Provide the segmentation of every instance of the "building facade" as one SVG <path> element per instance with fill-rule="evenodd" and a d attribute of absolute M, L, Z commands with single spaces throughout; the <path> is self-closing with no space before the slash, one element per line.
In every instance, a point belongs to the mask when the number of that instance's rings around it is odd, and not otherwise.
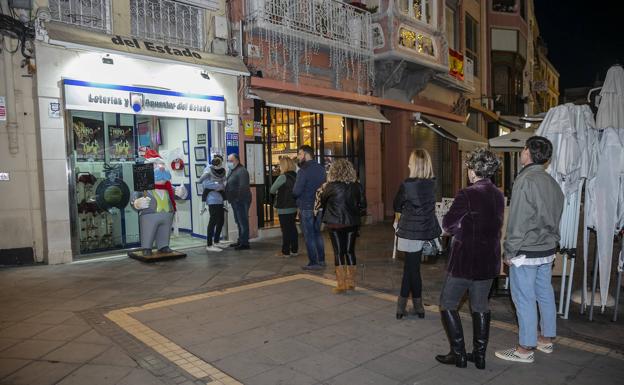
<path fill-rule="evenodd" d="M 249 74 L 244 64 L 228 44 L 232 33 L 222 16 L 228 12 L 226 1 L 206 0 L 191 4 L 164 0 L 146 2 L 135 0 L 95 1 L 91 2 L 51 0 L 32 10 L 37 16 L 36 37 L 33 41 L 31 63 L 36 56 L 38 67 L 32 66 L 31 77 L 23 78 L 18 53 L 12 55 L 14 90 L 6 89 L 15 99 L 15 116 L 20 117 L 17 150 L 1 161 L 13 177 L 0 185 L 3 194 L 14 201 L 2 209 L 1 222 L 3 228 L 15 228 L 18 218 L 31 220 L 13 234 L 5 233 L 0 237 L 0 248 L 7 250 L 30 248 L 34 260 L 51 264 L 68 262 L 95 253 L 131 248 L 139 243 L 138 215 L 129 205 L 129 196 L 134 187 L 133 163 L 140 162 L 147 147 L 157 150 L 165 160 L 186 165 L 172 170 L 174 186 L 184 184 L 189 192 L 189 199 L 178 201 L 177 229 L 189 238 L 205 236 L 207 217 L 199 215 L 201 195 L 196 181 L 213 154 L 226 154 L 226 132 L 239 132 L 239 114 L 238 91 L 241 78 Z"/>

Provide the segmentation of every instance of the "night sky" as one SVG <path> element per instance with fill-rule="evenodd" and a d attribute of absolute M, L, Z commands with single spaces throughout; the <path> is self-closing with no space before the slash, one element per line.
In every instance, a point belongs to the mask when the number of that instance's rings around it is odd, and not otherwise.
<path fill-rule="evenodd" d="M 563 89 L 571 87 L 592 86 L 597 74 L 603 80 L 609 67 L 617 61 L 624 66 L 624 18 L 621 11 L 616 10 L 622 6 L 621 0 L 534 0 L 535 7 L 540 33 L 548 48 L 548 57 L 560 74 L 560 90 L 563 95 Z"/>

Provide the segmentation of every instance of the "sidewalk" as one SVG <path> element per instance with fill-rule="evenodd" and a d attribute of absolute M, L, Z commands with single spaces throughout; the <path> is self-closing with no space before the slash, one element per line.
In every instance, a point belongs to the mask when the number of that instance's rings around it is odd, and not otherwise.
<path fill-rule="evenodd" d="M 470 383 L 504 384 L 525 383 L 616 384 L 624 377 L 624 318 L 615 325 L 599 315 L 594 323 L 587 322 L 573 306 L 570 320 L 557 322 L 561 333 L 554 355 L 537 354 L 535 364 L 514 364 L 494 358 L 493 350 L 512 346 L 516 340 L 512 308 L 507 297 L 493 298 L 493 324 L 486 371 L 478 371 L 473 367 L 464 370 L 438 365 L 432 356 L 449 350 L 435 306 L 443 273 L 444 261 L 423 265 L 425 302 L 429 304 L 426 318 L 398 321 L 394 319 L 395 301 L 403 262 L 390 260 L 391 229 L 388 225 L 365 226 L 358 248 L 361 282 L 367 288 L 348 295 L 332 295 L 329 287 L 334 283 L 321 275 L 301 274 L 306 256 L 289 259 L 274 257 L 279 240 L 252 243 L 253 250 L 206 255 L 202 249 L 189 250 L 187 259 L 146 265 L 130 259 L 59 266 L 39 266 L 0 270 L 0 384 L 134 384 L 439 384 Z M 463 325 L 470 342 L 471 325 L 467 318 Z"/>

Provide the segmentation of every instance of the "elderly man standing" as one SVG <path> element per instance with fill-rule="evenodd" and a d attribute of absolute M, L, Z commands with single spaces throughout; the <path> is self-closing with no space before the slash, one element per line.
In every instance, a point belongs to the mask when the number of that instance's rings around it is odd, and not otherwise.
<path fill-rule="evenodd" d="M 528 363 L 533 363 L 535 349 L 547 354 L 553 352 L 553 339 L 556 335 L 556 307 L 551 279 L 552 267 L 560 237 L 559 226 L 563 208 L 564 196 L 559 186 L 553 178 L 545 172 L 544 165 L 550 160 L 553 149 L 552 143 L 544 137 L 534 136 L 527 140 L 525 147 L 521 153 L 521 163 L 524 167 L 517 177 L 513 186 L 510 212 L 504 245 L 505 263 L 510 266 L 511 295 L 516 308 L 519 327 L 519 343 L 517 347 L 495 352 L 496 356 L 505 360 Z M 540 320 L 540 335 L 537 334 L 538 326 L 538 303 Z"/>
<path fill-rule="evenodd" d="M 325 265 L 324 242 L 320 229 L 321 225 L 321 215 L 315 217 L 314 210 L 314 205 L 316 196 L 316 192 L 326 180 L 326 174 L 325 170 L 319 163 L 314 160 L 314 153 L 313 148 L 307 145 L 303 145 L 299 149 L 298 153 L 299 169 L 293 189 L 293 194 L 296 199 L 300 214 L 300 218 L 308 255 L 309 263 L 302 268 L 305 270 L 315 270 L 322 269 Z"/>
<path fill-rule="evenodd" d="M 245 167 L 241 165 L 239 155 L 233 152 L 227 159 L 227 165 L 230 172 L 227 178 L 225 190 L 226 198 L 230 204 L 233 210 L 234 218 L 238 228 L 238 242 L 229 246 L 238 250 L 245 250 L 250 248 L 249 241 L 249 210 L 252 198 L 250 189 L 249 174 Z"/>

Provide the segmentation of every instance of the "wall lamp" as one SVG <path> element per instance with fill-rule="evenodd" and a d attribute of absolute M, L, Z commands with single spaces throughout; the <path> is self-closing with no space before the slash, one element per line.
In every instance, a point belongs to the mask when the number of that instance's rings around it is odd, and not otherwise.
<path fill-rule="evenodd" d="M 209 73 L 205 70 L 202 70 L 200 73 L 201 77 L 207 80 L 211 80 L 210 79 Z"/>
<path fill-rule="evenodd" d="M 113 65 L 114 63 L 113 58 L 109 55 L 111 54 L 107 54 L 103 57 L 102 58 L 102 63 L 104 64 L 108 64 Z"/>

